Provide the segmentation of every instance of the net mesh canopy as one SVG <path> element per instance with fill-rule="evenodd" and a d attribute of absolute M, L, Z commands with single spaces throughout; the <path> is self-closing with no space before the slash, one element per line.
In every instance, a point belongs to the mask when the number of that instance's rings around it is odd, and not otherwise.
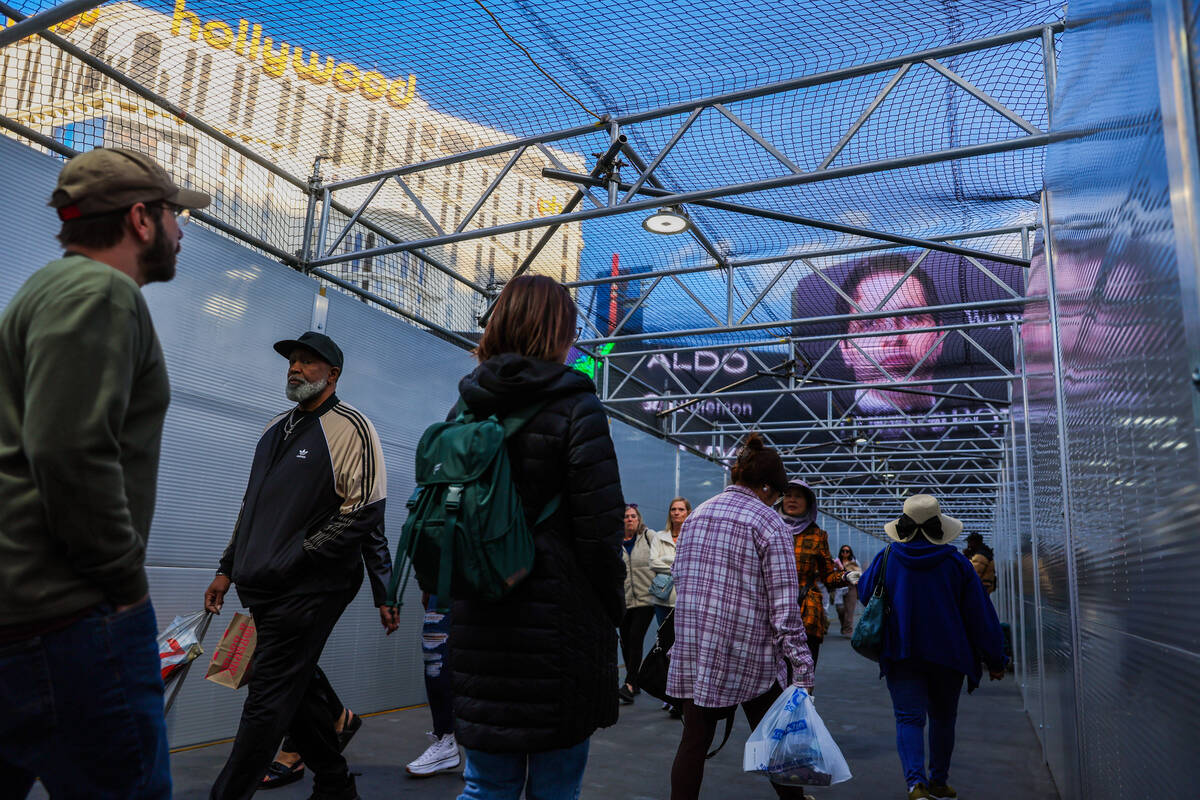
<path fill-rule="evenodd" d="M 897 498 L 922 487 L 955 496 L 990 521 L 1014 359 L 1012 332 L 1025 292 L 1022 263 L 1036 245 L 1048 105 L 1047 72 L 1063 8 L 1060 2 L 813 2 L 682 0 L 672 3 L 486 0 L 338 4 L 179 0 L 105 3 L 0 50 L 0 108 L 6 133 L 65 156 L 97 146 L 131 147 L 154 155 L 185 185 L 208 191 L 215 200 L 201 221 L 409 321 L 468 344 L 500 287 L 518 273 L 545 274 L 569 285 L 579 307 L 582 343 L 571 359 L 594 376 L 613 414 L 713 458 L 726 459 L 748 428 L 760 429 L 789 454 L 789 468 L 820 486 L 826 509 L 860 522 L 851 497 Z M 666 201 L 689 221 L 689 231 L 666 237 L 646 231 L 643 221 Z M 51 2 L 8 0 L 0 8 L 8 23 L 52 8 Z"/>

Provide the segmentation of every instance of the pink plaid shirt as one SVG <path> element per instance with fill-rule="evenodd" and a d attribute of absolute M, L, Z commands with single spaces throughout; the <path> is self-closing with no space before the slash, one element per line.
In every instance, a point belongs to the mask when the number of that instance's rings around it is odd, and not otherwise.
<path fill-rule="evenodd" d="M 674 616 L 675 642 L 671 654 L 667 691 L 671 695 L 710 708 L 726 707 L 750 700 L 766 692 L 777 680 L 782 687 L 788 685 L 787 664 L 791 663 L 796 684 L 812 688 L 814 668 L 797 602 L 798 586 L 792 538 L 776 513 L 760 501 L 751 490 L 735 485 L 699 506 L 684 523 L 672 571 L 677 597 Z"/>

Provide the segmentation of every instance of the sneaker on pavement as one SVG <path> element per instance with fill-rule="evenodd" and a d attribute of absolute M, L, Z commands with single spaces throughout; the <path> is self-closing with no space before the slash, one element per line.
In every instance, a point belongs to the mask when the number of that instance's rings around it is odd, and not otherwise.
<path fill-rule="evenodd" d="M 456 769 L 462 764 L 453 732 L 437 737 L 431 732 L 426 732 L 432 742 L 422 755 L 407 765 L 406 770 L 410 776 L 419 777 L 426 777 L 441 772 Z"/>
<path fill-rule="evenodd" d="M 928 788 L 928 792 L 929 796 L 938 800 L 956 800 L 958 796 L 954 788 L 946 784 L 931 783 Z"/>
<path fill-rule="evenodd" d="M 908 795 L 908 800 L 930 800 L 934 797 L 929 792 L 923 783 L 919 783 L 909 788 Z"/>

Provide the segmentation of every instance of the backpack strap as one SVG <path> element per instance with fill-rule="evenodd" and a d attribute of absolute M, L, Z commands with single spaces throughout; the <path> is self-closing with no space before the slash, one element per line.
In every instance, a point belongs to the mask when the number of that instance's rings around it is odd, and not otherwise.
<path fill-rule="evenodd" d="M 452 485 L 448 488 L 445 500 L 446 516 L 442 531 L 442 540 L 440 546 L 440 560 L 437 593 L 439 606 L 448 605 L 451 594 L 451 580 L 453 571 L 455 530 L 462 491 L 462 485 Z"/>
<path fill-rule="evenodd" d="M 728 714 L 724 717 L 725 723 L 725 728 L 722 740 L 719 745 L 705 756 L 705 760 L 710 759 L 717 755 L 730 738 L 732 727 L 737 706 L 735 705 L 729 710 Z"/>

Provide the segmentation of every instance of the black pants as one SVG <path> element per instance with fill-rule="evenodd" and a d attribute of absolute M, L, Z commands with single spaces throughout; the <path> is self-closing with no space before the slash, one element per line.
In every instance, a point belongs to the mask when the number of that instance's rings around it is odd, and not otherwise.
<path fill-rule="evenodd" d="M 808 638 L 807 643 L 812 658 L 814 670 L 815 671 L 818 659 L 820 649 L 823 639 Z"/>
<path fill-rule="evenodd" d="M 315 669 L 309 690 L 301 701 L 303 704 L 314 703 L 325 708 L 335 722 L 339 720 L 345 708 L 322 669 L 318 665 Z M 290 735 L 284 737 L 280 748 L 283 752 L 296 753 L 297 749 Z M 319 714 L 321 709 L 314 709 L 307 714 Z"/>
<path fill-rule="evenodd" d="M 638 688 L 638 672 L 642 663 L 644 642 L 650 623 L 654 617 L 654 606 L 641 606 L 626 610 L 620 625 L 620 639 L 623 658 L 626 670 L 626 682 L 636 689 Z"/>
<path fill-rule="evenodd" d="M 712 744 L 718 725 L 725 718 L 736 711 L 735 707 L 712 708 L 696 706 L 690 698 L 683 702 L 683 717 L 684 729 L 671 771 L 671 800 L 694 800 L 699 797 L 707 753 Z M 772 704 L 783 692 L 777 683 L 765 693 L 740 705 L 752 729 L 756 727 Z M 781 786 L 771 783 L 772 787 L 780 798 L 792 798 L 800 800 L 805 796 L 802 787 Z"/>
<path fill-rule="evenodd" d="M 258 636 L 251 676 L 238 732 L 230 755 L 210 793 L 211 800 L 244 800 L 255 793 L 285 731 L 320 786 L 337 787 L 349 781 L 347 765 L 339 750 L 335 730 L 337 718 L 328 702 L 322 702 L 313 680 L 319 658 L 328 637 L 345 608 L 357 592 L 357 586 L 353 592 L 322 593 L 291 597 L 251 607 Z"/>

